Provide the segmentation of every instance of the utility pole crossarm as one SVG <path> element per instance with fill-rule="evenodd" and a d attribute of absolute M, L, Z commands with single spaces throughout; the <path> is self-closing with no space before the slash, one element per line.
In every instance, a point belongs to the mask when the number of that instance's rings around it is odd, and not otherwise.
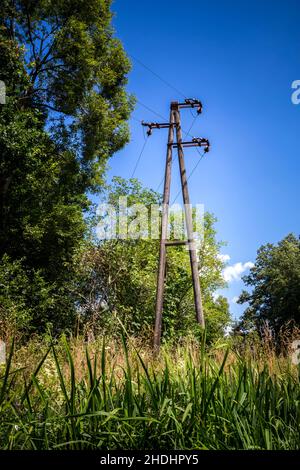
<path fill-rule="evenodd" d="M 195 147 L 199 146 L 201 147 L 205 147 L 203 151 L 208 152 L 210 148 L 210 143 L 208 139 L 202 138 L 193 138 L 192 141 L 186 141 L 188 142 L 182 141 L 183 142 L 173 144 L 174 149 L 175 148 L 178 148 L 179 145 L 183 147 Z"/>
<path fill-rule="evenodd" d="M 171 126 L 175 126 L 175 123 L 155 123 L 153 122 L 149 123 L 142 121 L 142 126 L 148 127 L 147 135 L 150 136 L 152 133 L 153 129 L 157 129 L 170 128 Z"/>

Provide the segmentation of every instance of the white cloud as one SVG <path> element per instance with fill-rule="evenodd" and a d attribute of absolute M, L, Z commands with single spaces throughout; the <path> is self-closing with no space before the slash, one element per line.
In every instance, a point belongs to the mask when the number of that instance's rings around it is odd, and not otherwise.
<path fill-rule="evenodd" d="M 231 303 L 236 304 L 237 304 L 237 302 L 239 298 L 238 296 L 234 296 L 231 300 Z"/>
<path fill-rule="evenodd" d="M 230 260 L 230 256 L 227 254 L 218 254 L 218 258 L 223 262 L 225 263 L 226 262 Z"/>
<path fill-rule="evenodd" d="M 242 273 L 249 269 L 253 267 L 255 265 L 251 262 L 249 261 L 245 263 L 243 263 L 239 262 L 227 267 L 223 270 L 223 277 L 226 282 L 231 282 L 234 280 L 240 280 L 241 278 Z"/>

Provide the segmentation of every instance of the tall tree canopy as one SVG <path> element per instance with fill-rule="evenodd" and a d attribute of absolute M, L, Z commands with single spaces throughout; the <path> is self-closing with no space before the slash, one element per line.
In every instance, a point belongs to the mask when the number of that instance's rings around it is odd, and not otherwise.
<path fill-rule="evenodd" d="M 8 94 L 16 95 L 18 107 L 28 107 L 42 110 L 44 117 L 50 116 L 55 122 L 52 130 L 60 149 L 66 147 L 75 151 L 83 176 L 83 182 L 88 189 L 94 189 L 99 181 L 99 167 L 103 169 L 108 158 L 128 141 L 128 129 L 127 122 L 132 106 L 132 99 L 128 97 L 124 88 L 130 68 L 130 64 L 119 40 L 115 38 L 111 23 L 110 0 L 92 0 L 88 2 L 81 0 L 3 0 L 0 7 L 1 29 L 1 47 L 8 63 L 5 68 L 1 67 L 1 74 L 8 88 Z M 21 65 L 26 73 L 21 86 L 16 87 L 13 60 L 21 61 Z"/>
<path fill-rule="evenodd" d="M 119 40 L 115 38 L 111 23 L 110 0 L 3 0 L 0 5 L 0 78 L 6 85 L 6 105 L 0 105 L 0 254 L 1 272 L 0 295 L 0 315 L 12 311 L 21 319 L 20 311 L 29 313 L 22 317 L 29 319 L 34 327 L 43 328 L 48 320 L 58 326 L 66 323 L 63 317 L 73 310 L 68 285 L 74 273 L 74 256 L 80 247 L 85 231 L 83 212 L 89 208 L 87 193 L 99 190 L 103 182 L 103 176 L 108 158 L 125 145 L 129 138 L 127 122 L 134 101 L 126 94 L 125 87 L 130 65 Z M 17 274 L 20 287 L 17 291 L 10 279 Z M 47 301 L 40 294 L 47 291 Z"/>
<path fill-rule="evenodd" d="M 274 329 L 275 333 L 283 326 L 292 321 L 295 325 L 300 325 L 300 238 L 290 234 L 276 245 L 272 244 L 267 244 L 261 247 L 258 251 L 255 264 L 248 275 L 243 278 L 246 285 L 252 288 L 251 292 L 244 291 L 240 297 L 239 302 L 242 304 L 246 302 L 249 304 L 243 316 L 242 325 L 246 328 L 253 326 L 259 327 L 267 321 L 270 326 Z"/>

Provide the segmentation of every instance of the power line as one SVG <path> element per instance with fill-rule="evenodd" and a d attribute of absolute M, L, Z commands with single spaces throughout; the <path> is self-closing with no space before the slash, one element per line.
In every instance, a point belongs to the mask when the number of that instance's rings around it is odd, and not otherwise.
<path fill-rule="evenodd" d="M 198 166 L 202 160 L 206 152 L 204 150 L 202 154 L 199 151 L 197 147 L 196 149 L 198 153 L 199 153 L 200 157 L 196 164 L 193 168 L 191 172 L 187 178 L 187 182 L 189 181 L 193 174 L 196 170 Z M 182 190 L 179 190 L 171 204 L 172 205 L 174 204 L 178 197 L 181 191 Z"/>
<path fill-rule="evenodd" d="M 146 109 L 154 114 L 161 119 L 164 119 L 162 120 L 167 121 L 166 117 L 165 117 L 151 108 L 147 105 L 146 105 L 139 100 L 137 100 L 138 103 Z"/>
<path fill-rule="evenodd" d="M 197 115 L 192 117 L 194 118 L 193 120 L 187 132 L 186 133 L 183 129 L 183 131 L 185 134 L 184 139 L 188 136 L 193 137 L 190 133 L 199 115 L 200 114 L 195 114 Z"/>
<path fill-rule="evenodd" d="M 200 114 L 196 114 L 196 116 L 193 115 L 194 118 L 191 125 L 190 126 L 189 130 L 187 132 L 183 131 L 185 132 L 184 139 L 188 136 L 193 137 L 189 134 L 195 123 L 199 115 Z M 164 177 L 163 177 L 158 186 L 156 190 L 154 191 L 156 192 L 158 191 L 164 181 Z M 199 151 L 198 148 L 197 149 L 196 147 L 197 151 Z"/>
<path fill-rule="evenodd" d="M 132 179 L 134 175 L 138 166 L 144 151 L 147 143 L 149 139 L 147 137 L 144 141 L 141 151 L 137 159 L 134 169 L 132 173 L 131 177 Z"/>
<path fill-rule="evenodd" d="M 199 115 L 200 114 L 193 115 L 193 113 L 192 112 L 193 120 L 188 130 L 188 131 L 182 129 L 185 135 L 184 134 L 184 139 L 188 136 L 193 138 L 193 137 L 190 133 Z M 146 109 L 165 121 L 167 121 L 166 117 L 165 117 L 140 101 L 138 99 L 137 102 Z M 200 158 L 197 163 L 192 170 L 190 174 L 187 179 L 187 181 L 188 181 L 196 170 L 200 162 L 204 156 L 205 152 L 203 152 L 203 154 L 200 153 L 198 148 L 196 147 L 197 152 L 200 156 Z M 142 150 L 139 156 L 136 164 L 134 169 L 132 177 L 133 177 L 142 155 L 146 145 L 148 138 L 147 138 L 144 143 Z M 155 192 L 158 192 L 161 186 L 164 181 L 164 177 L 163 177 L 156 189 Z M 174 204 L 178 197 L 180 193 L 180 190 L 176 195 L 175 199 L 173 200 L 172 204 Z"/>
<path fill-rule="evenodd" d="M 154 114 L 161 119 L 165 120 L 163 121 L 168 121 L 168 119 L 164 116 L 137 99 L 137 103 L 138 103 L 146 109 Z M 184 138 L 186 138 L 188 136 L 193 138 L 193 137 L 190 133 L 190 132 L 196 121 L 199 115 L 198 113 L 195 117 L 192 113 L 193 118 L 194 118 L 192 123 L 188 131 L 187 131 L 183 129 L 182 130 L 185 134 Z M 133 116 L 131 116 L 131 119 L 135 120 L 137 122 L 142 123 L 142 121 L 138 119 Z"/>
<path fill-rule="evenodd" d="M 177 92 L 178 93 L 183 97 L 186 98 L 186 96 L 177 88 L 167 81 L 162 77 L 154 71 L 148 66 L 141 61 L 136 57 L 133 55 L 129 53 L 126 53 L 130 56 L 143 67 L 151 73 L 157 78 L 170 88 Z"/>
<path fill-rule="evenodd" d="M 157 190 L 159 190 L 161 186 L 164 181 L 165 177 L 164 179 L 164 176 L 157 187 L 158 188 L 154 191 L 157 192 L 159 191 Z"/>
<path fill-rule="evenodd" d="M 143 122 L 139 119 L 138 119 L 131 115 L 131 119 L 132 119 L 137 122 L 139 123 Z"/>
<path fill-rule="evenodd" d="M 148 136 L 146 138 L 145 132 L 145 128 L 143 125 L 142 128 L 144 140 L 146 140 Z"/>
<path fill-rule="evenodd" d="M 168 121 L 168 119 L 164 116 L 140 101 L 141 100 L 137 100 L 137 104 L 138 103 L 146 109 L 154 114 L 161 119 L 165 120 L 163 121 Z M 182 128 L 182 131 L 185 133 L 185 137 L 188 136 L 192 138 L 195 137 L 189 133 L 194 124 L 194 122 L 188 132 L 186 130 Z M 193 116 L 195 121 L 198 116 L 197 114 L 197 116 Z"/>
<path fill-rule="evenodd" d="M 187 99 L 186 95 L 176 87 L 169 82 L 167 81 L 156 72 L 152 70 L 152 69 L 131 53 L 127 52 L 128 55 L 130 56 L 143 67 L 151 73 L 157 78 L 169 87 L 178 93 L 185 99 Z M 137 101 L 137 102 L 150 111 L 159 117 L 165 120 L 166 120 L 166 118 L 138 100 Z M 190 110 L 191 113 L 193 117 L 195 117 L 192 112 L 192 110 Z M 191 138 L 192 137 L 190 134 L 186 133 L 187 136 L 188 134 Z M 197 114 L 196 118 L 199 115 Z"/>
<path fill-rule="evenodd" d="M 176 87 L 171 84 L 136 57 L 132 54 L 128 53 L 131 57 L 143 67 L 171 89 L 172 89 L 178 93 L 184 98 L 187 98 L 185 94 Z M 142 156 L 149 138 L 145 138 L 145 133 L 144 135 L 144 143 L 142 147 L 141 151 L 137 159 L 131 178 L 133 178 Z M 188 137 L 193 137 L 190 133 L 199 115 L 199 114 L 194 115 L 190 109 L 190 111 L 193 117 L 194 118 L 187 132 L 186 130 L 182 129 L 185 134 L 184 138 Z M 161 119 L 168 121 L 164 116 L 143 103 L 139 100 L 136 101 L 146 109 Z M 193 168 L 190 174 L 187 179 L 187 183 L 197 168 L 204 156 L 205 152 L 204 151 L 201 155 L 198 148 L 195 148 L 201 157 Z M 158 191 L 160 187 L 164 180 L 164 177 L 157 187 L 156 191 Z M 176 196 L 172 203 L 173 205 L 180 194 L 180 190 Z M 141 121 L 136 118 L 132 116 L 135 121 L 141 123 Z"/>

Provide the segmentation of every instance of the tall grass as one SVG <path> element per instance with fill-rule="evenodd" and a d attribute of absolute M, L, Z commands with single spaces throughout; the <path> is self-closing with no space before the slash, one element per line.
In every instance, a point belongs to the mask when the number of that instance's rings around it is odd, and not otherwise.
<path fill-rule="evenodd" d="M 176 351 L 166 348 L 157 359 L 138 347 L 129 346 L 124 339 L 119 349 L 103 341 L 100 348 L 88 348 L 81 342 L 70 344 L 65 340 L 58 345 L 51 344 L 36 364 L 33 356 L 29 367 L 21 367 L 19 352 L 15 357 L 12 344 L 6 367 L 0 374 L 0 449 L 6 449 L 232 449 L 300 449 L 299 369 L 291 365 L 288 359 L 271 364 L 267 361 L 255 361 L 222 348 L 214 353 L 206 351 L 204 347 L 180 347 Z"/>

